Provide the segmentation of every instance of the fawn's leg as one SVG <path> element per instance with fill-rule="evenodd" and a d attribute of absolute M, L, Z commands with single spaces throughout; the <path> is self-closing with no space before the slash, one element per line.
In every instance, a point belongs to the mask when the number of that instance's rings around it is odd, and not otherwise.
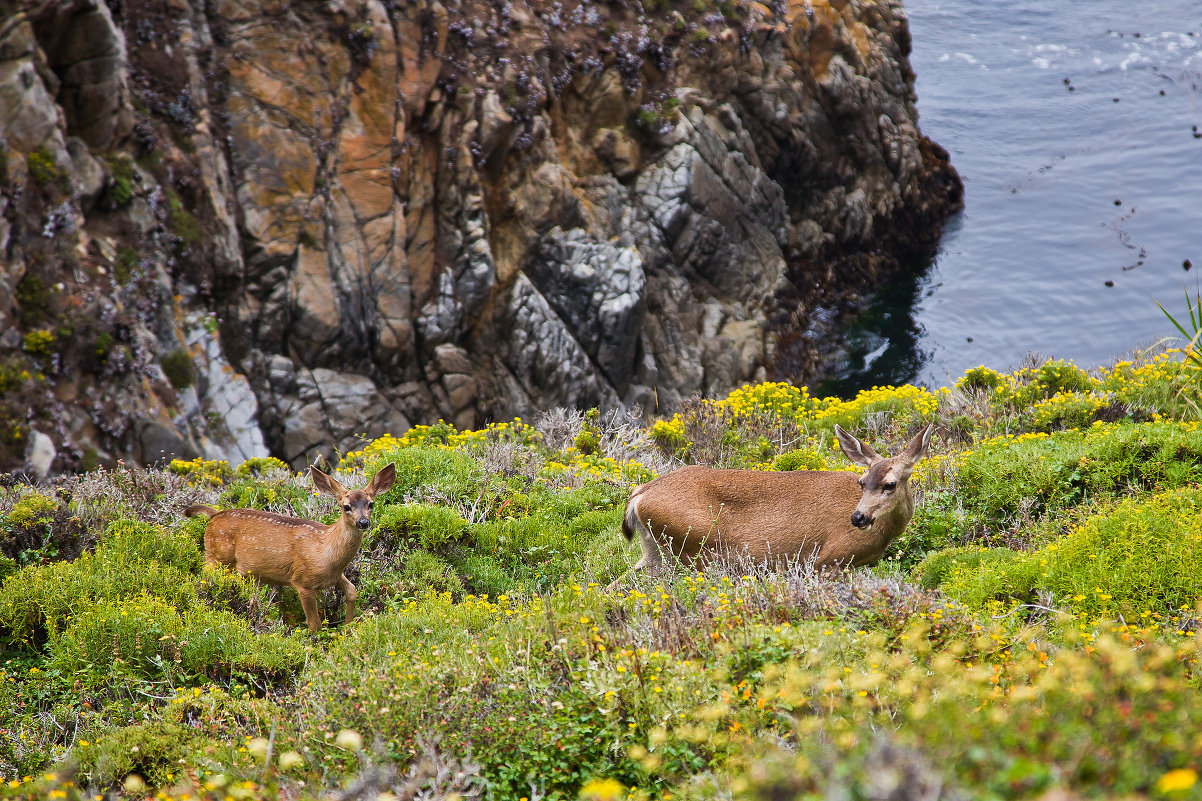
<path fill-rule="evenodd" d="M 298 595 L 305 613 L 307 623 L 311 633 L 315 633 L 321 628 L 322 622 L 317 602 L 315 591 L 293 584 Z"/>
<path fill-rule="evenodd" d="M 346 617 L 345 622 L 349 623 L 353 620 L 355 613 L 355 606 L 357 599 L 357 591 L 355 587 L 344 574 L 339 576 L 338 583 L 345 597 Z"/>

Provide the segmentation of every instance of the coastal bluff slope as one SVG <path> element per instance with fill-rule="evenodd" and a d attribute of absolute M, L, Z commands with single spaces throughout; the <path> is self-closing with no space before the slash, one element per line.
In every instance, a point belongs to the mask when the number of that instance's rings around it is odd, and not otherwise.
<path fill-rule="evenodd" d="M 836 320 L 869 290 L 914 265 L 936 245 L 943 220 L 960 205 L 961 185 L 944 151 L 919 132 L 905 10 L 893 0 L 558 2 L 234 0 L 0 0 L 0 469 L 49 474 L 128 460 L 146 464 L 198 456 L 238 461 L 271 453 L 299 466 L 373 436 L 442 418 L 464 429 L 554 406 L 665 409 L 690 396 L 720 394 L 746 381 L 818 377 L 838 337 Z"/>

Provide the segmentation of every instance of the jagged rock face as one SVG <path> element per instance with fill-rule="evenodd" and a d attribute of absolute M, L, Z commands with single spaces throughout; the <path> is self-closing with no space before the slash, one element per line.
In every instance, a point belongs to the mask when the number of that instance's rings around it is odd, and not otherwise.
<path fill-rule="evenodd" d="M 31 425 L 54 446 L 56 470 L 124 457 L 144 461 L 197 454 L 239 460 L 271 452 L 300 465 L 371 436 L 442 418 L 463 428 L 556 405 L 659 408 L 772 375 L 809 379 L 822 364 L 808 329 L 816 309 L 844 304 L 935 243 L 942 220 L 959 202 L 959 183 L 941 151 L 918 134 L 904 13 L 896 1 L 725 3 L 725 13 L 698 14 L 694 3 L 645 15 L 623 4 L 339 1 L 51 0 L 32 12 L 0 0 L 0 249 L 0 327 L 6 328 L 0 442 L 6 467 L 32 456 Z"/>

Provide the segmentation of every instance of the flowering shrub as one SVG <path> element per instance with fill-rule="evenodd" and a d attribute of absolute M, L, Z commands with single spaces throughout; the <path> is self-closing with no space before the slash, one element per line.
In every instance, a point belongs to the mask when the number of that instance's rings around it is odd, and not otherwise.
<path fill-rule="evenodd" d="M 670 420 L 658 420 L 654 422 L 650 430 L 650 436 L 658 444 L 670 453 L 682 459 L 687 458 L 690 444 L 686 436 L 684 422 L 678 413 Z"/>
<path fill-rule="evenodd" d="M 189 461 L 175 459 L 171 461 L 168 467 L 169 472 L 186 477 L 190 483 L 214 486 L 220 486 L 234 474 L 227 461 L 221 460 L 205 460 L 200 457 Z"/>
<path fill-rule="evenodd" d="M 860 430 L 873 415 L 890 420 L 898 420 L 906 427 L 928 421 L 938 407 L 938 396 L 922 388 L 907 385 L 900 387 L 880 387 L 862 391 L 849 402 L 830 397 L 823 401 L 820 408 L 813 416 L 814 424 L 823 430 L 830 429 L 837 423 L 846 430 Z"/>
<path fill-rule="evenodd" d="M 1029 406 L 1039 400 L 1070 392 L 1087 393 L 1097 386 L 1097 382 L 1073 363 L 1060 360 L 1049 360 L 1036 367 L 1023 368 L 1012 373 L 1007 380 L 1000 383 L 994 391 L 994 404 L 1021 408 Z"/>
<path fill-rule="evenodd" d="M 919 648 L 917 660 L 897 659 L 879 651 L 868 657 L 876 663 L 843 669 L 779 672 L 759 696 L 806 711 L 795 719 L 797 751 L 742 739 L 733 786 L 745 798 L 828 798 L 837 793 L 869 798 L 880 775 L 888 775 L 915 794 L 948 784 L 972 789 L 972 798 L 1040 798 L 1057 791 L 1087 797 L 1146 796 L 1197 798 L 1201 795 L 1194 766 L 1202 756 L 1202 741 L 1195 734 L 1202 722 L 1202 708 L 1190 697 L 1197 668 L 1198 649 L 1154 644 L 1135 648 L 1133 635 L 1116 627 L 1090 644 L 1049 653 L 1038 641 L 1011 641 L 994 630 L 978 637 L 995 645 L 994 659 L 979 660 Z"/>
<path fill-rule="evenodd" d="M 236 476 L 245 477 L 262 475 L 271 472 L 281 472 L 288 471 L 288 465 L 281 460 L 274 457 L 256 457 L 246 460 L 239 465 L 235 472 Z"/>
<path fill-rule="evenodd" d="M 956 382 L 955 388 L 963 390 L 992 391 L 1008 381 L 1013 382 L 1012 378 L 1001 374 L 981 364 L 981 366 L 967 370 L 965 375 Z"/>
<path fill-rule="evenodd" d="M 1196 377 L 1189 364 L 1182 361 L 1180 351 L 1171 349 L 1151 360 L 1140 364 L 1123 361 L 1109 369 L 1101 371 L 1100 386 L 1113 394 L 1116 400 L 1147 416 L 1198 420 L 1196 410 L 1189 404 L 1197 390 Z"/>
<path fill-rule="evenodd" d="M 1031 428 L 1037 431 L 1048 431 L 1081 428 L 1085 427 L 1097 419 L 1097 413 L 1108 405 L 1108 398 L 1085 392 L 1070 391 L 1056 394 L 1034 403 L 1030 410 Z"/>
<path fill-rule="evenodd" d="M 389 460 L 386 456 L 412 447 L 431 447 L 449 451 L 472 452 L 489 443 L 509 440 L 530 448 L 538 444 L 540 433 L 517 418 L 511 422 L 495 422 L 480 430 L 459 431 L 452 425 L 440 420 L 437 424 L 415 426 L 400 436 L 386 434 L 366 444 L 363 449 L 349 453 L 340 461 L 344 469 L 373 464 L 386 464 Z"/>
<path fill-rule="evenodd" d="M 803 419 L 822 406 L 822 401 L 810 397 L 808 389 L 781 382 L 768 382 L 755 385 L 747 385 L 730 393 L 723 403 L 736 414 L 754 411 L 775 414 L 782 417 L 796 419 Z"/>
<path fill-rule="evenodd" d="M 938 406 L 938 397 L 924 389 L 908 385 L 901 387 L 877 387 L 862 391 L 849 401 L 832 397 L 819 400 L 811 398 L 806 388 L 797 388 L 790 385 L 770 383 L 744 387 L 733 392 L 724 400 L 719 402 L 737 416 L 755 413 L 767 413 L 791 420 L 804 430 L 831 431 L 836 423 L 849 430 L 859 430 L 870 416 L 875 415 L 890 419 L 900 418 L 907 423 L 928 419 Z"/>
<path fill-rule="evenodd" d="M 840 470 L 848 468 L 846 461 L 832 453 L 825 453 L 807 448 L 787 451 L 775 458 L 772 464 L 773 469 L 780 471 L 805 470 Z"/>
<path fill-rule="evenodd" d="M 892 439 L 900 440 L 934 415 L 941 395 L 914 386 L 872 388 L 849 400 L 811 397 L 808 389 L 777 381 L 740 387 L 721 400 L 692 402 L 668 421 L 656 421 L 650 432 L 653 440 L 679 459 L 712 466 L 770 469 L 779 455 L 781 469 L 847 469 L 831 435 L 836 424 L 853 431 L 873 430 L 889 432 Z M 789 456 L 794 449 L 812 451 L 810 456 Z M 829 450 L 832 458 L 821 455 Z"/>

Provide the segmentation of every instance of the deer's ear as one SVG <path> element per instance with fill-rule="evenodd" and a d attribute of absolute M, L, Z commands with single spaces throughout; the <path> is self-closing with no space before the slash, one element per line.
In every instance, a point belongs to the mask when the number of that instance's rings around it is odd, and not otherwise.
<path fill-rule="evenodd" d="M 927 455 L 931 438 L 932 438 L 935 428 L 935 423 L 932 421 L 913 438 L 909 443 L 903 455 L 907 463 L 911 466 L 915 464 Z"/>
<path fill-rule="evenodd" d="M 882 457 L 868 445 L 844 430 L 836 424 L 834 428 L 834 432 L 837 438 L 841 449 L 848 459 L 861 466 L 868 467 L 877 462 L 882 461 Z"/>
<path fill-rule="evenodd" d="M 321 471 L 314 466 L 310 466 L 310 473 L 314 486 L 321 492 L 337 497 L 346 492 L 345 488 L 337 481 Z"/>
<path fill-rule="evenodd" d="M 385 493 L 393 486 L 396 476 L 396 472 L 394 464 L 390 463 L 379 471 L 373 478 L 366 491 L 372 497 Z"/>

